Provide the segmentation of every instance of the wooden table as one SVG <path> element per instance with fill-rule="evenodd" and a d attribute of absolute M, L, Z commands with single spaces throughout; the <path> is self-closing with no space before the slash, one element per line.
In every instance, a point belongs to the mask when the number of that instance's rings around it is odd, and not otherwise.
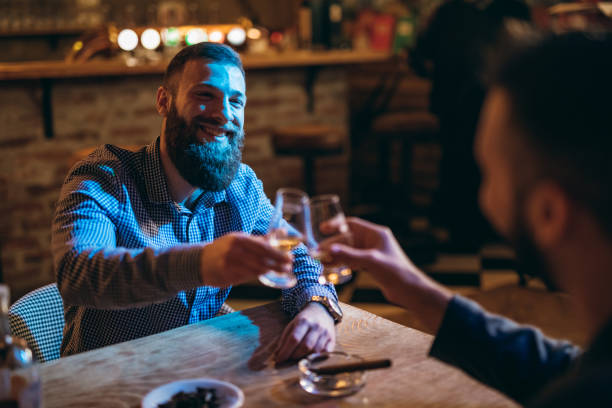
<path fill-rule="evenodd" d="M 355 395 L 339 399 L 311 396 L 302 391 L 297 383 L 298 371 L 295 365 L 279 369 L 264 364 L 271 350 L 270 346 L 280 333 L 287 320 L 276 302 L 155 335 L 72 356 L 41 365 L 45 408 L 64 407 L 139 407 L 141 398 L 151 389 L 164 383 L 180 379 L 198 377 L 211 377 L 232 382 L 245 392 L 245 407 L 271 407 L 312 406 L 320 408 L 345 407 L 515 407 L 513 403 L 498 393 L 472 380 L 461 372 L 427 357 L 432 337 L 348 305 L 342 304 L 345 315 L 344 321 L 338 326 L 338 348 L 368 358 L 392 358 L 394 367 L 386 370 L 371 371 L 367 375 L 365 388 Z"/>

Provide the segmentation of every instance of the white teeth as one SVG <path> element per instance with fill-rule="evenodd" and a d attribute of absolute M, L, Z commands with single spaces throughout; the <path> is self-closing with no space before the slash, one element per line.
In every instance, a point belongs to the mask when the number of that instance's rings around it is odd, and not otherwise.
<path fill-rule="evenodd" d="M 210 139 L 214 139 L 215 140 L 213 141 L 220 142 L 227 140 L 227 136 L 225 132 L 222 130 L 216 129 L 212 129 L 205 126 L 200 126 L 200 129 L 206 136 L 203 141 L 203 142 L 210 141 Z"/>

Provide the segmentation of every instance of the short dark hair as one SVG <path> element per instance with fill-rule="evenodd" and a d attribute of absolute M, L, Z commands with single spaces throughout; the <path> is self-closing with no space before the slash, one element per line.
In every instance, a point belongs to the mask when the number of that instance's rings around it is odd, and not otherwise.
<path fill-rule="evenodd" d="M 230 47 L 219 43 L 201 42 L 184 48 L 173 57 L 168 66 L 165 72 L 163 80 L 163 86 L 169 90 L 174 96 L 177 90 L 176 83 L 177 74 L 182 73 L 185 65 L 189 60 L 200 59 L 208 60 L 213 62 L 222 63 L 233 65 L 240 69 L 243 75 L 245 74 L 244 69 L 239 54 Z"/>
<path fill-rule="evenodd" d="M 603 230 L 612 238 L 612 32 L 570 32 L 558 35 L 547 34 L 534 41 L 533 37 L 512 50 L 498 67 L 491 78 L 490 85 L 504 90 L 510 99 L 510 118 L 522 141 L 535 160 L 527 165 L 534 169 L 536 177 L 554 180 L 578 203 L 591 212 L 599 222 Z"/>

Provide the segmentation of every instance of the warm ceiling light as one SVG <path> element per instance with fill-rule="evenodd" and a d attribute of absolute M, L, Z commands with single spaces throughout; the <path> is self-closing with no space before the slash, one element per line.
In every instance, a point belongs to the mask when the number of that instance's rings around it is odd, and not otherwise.
<path fill-rule="evenodd" d="M 117 42 L 120 48 L 125 51 L 132 51 L 137 47 L 138 43 L 138 36 L 134 30 L 128 29 L 123 29 L 119 34 L 117 38 Z"/>
<path fill-rule="evenodd" d="M 169 28 L 167 28 L 163 30 L 162 31 L 162 40 L 166 46 L 175 46 L 179 44 L 180 40 L 180 34 L 178 29 L 173 27 Z"/>
<path fill-rule="evenodd" d="M 262 37 L 262 33 L 260 29 L 256 28 L 250 28 L 247 32 L 247 37 L 252 40 L 257 40 L 261 38 Z"/>
<path fill-rule="evenodd" d="M 212 42 L 218 43 L 222 43 L 224 39 L 224 35 L 221 31 L 215 30 L 216 31 L 212 31 L 209 35 L 209 40 Z"/>
<path fill-rule="evenodd" d="M 144 30 L 142 34 L 140 40 L 143 47 L 150 50 L 154 50 L 158 48 L 161 42 L 160 34 L 157 30 L 151 28 Z"/>
<path fill-rule="evenodd" d="M 191 45 L 199 43 L 208 41 L 208 37 L 206 33 L 203 29 L 199 28 L 196 28 L 189 30 L 185 38 L 185 41 L 187 45 Z"/>
<path fill-rule="evenodd" d="M 227 35 L 227 40 L 231 45 L 235 46 L 239 46 L 243 44 L 246 40 L 246 33 L 244 29 L 240 27 L 235 27 L 230 30 Z"/>

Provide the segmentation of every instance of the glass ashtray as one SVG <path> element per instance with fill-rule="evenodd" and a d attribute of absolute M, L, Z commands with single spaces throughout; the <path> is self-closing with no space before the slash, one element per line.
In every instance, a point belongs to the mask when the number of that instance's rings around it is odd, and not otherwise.
<path fill-rule="evenodd" d="M 357 371 L 322 375 L 315 372 L 317 368 L 331 366 L 362 362 L 364 359 L 358 356 L 338 351 L 311 354 L 299 361 L 298 365 L 300 372 L 300 386 L 307 392 L 311 394 L 335 397 L 339 397 L 348 395 L 358 392 L 365 384 L 365 375 L 364 371 Z"/>

